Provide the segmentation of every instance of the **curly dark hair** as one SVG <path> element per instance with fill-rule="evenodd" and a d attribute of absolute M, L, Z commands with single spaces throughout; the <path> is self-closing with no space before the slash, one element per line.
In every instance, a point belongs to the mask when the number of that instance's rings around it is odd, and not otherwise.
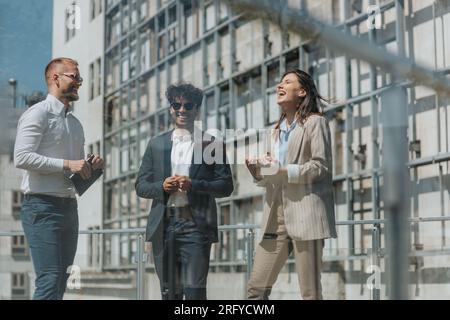
<path fill-rule="evenodd" d="M 198 107 L 202 104 L 204 94 L 202 90 L 188 83 L 177 83 L 179 84 L 170 85 L 167 89 L 165 94 L 170 104 L 174 103 L 176 98 L 180 98 L 182 97 L 187 100 L 193 103 Z"/>

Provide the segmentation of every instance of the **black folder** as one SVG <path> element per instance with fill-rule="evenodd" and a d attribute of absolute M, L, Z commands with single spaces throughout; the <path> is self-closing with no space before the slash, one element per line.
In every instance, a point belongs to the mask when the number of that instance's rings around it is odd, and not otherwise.
<path fill-rule="evenodd" d="M 84 180 L 81 176 L 80 174 L 76 173 L 70 175 L 69 178 L 72 182 L 75 188 L 78 195 L 80 196 L 85 193 L 86 189 L 87 191 L 91 185 L 103 174 L 103 170 L 101 169 L 94 169 L 96 170 L 92 170 L 91 177 L 88 179 Z M 90 155 L 86 161 L 90 164 L 92 164 L 92 161 L 94 157 Z"/>

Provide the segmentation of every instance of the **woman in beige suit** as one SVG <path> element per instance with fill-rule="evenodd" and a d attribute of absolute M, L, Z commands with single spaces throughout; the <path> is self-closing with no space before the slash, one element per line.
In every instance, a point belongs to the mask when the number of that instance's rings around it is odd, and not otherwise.
<path fill-rule="evenodd" d="M 263 157 L 256 159 L 247 159 L 246 163 L 248 168 L 258 185 L 266 188 L 262 229 L 263 237 L 256 250 L 253 269 L 247 287 L 248 299 L 267 299 L 278 276 L 289 255 L 293 250 L 300 288 L 303 299 L 322 299 L 321 276 L 322 258 L 324 239 L 336 237 L 332 183 L 332 158 L 329 124 L 321 112 L 321 97 L 310 75 L 303 71 L 296 69 L 285 73 L 277 87 L 277 102 L 282 110 L 282 114 L 273 132 L 266 141 L 269 152 Z"/>

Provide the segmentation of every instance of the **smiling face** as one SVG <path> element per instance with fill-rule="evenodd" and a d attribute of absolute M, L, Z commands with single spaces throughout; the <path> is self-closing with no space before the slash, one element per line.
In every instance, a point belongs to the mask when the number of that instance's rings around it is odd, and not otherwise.
<path fill-rule="evenodd" d="M 64 103 L 68 103 L 73 101 L 77 101 L 79 98 L 78 92 L 79 88 L 82 84 L 82 79 L 79 72 L 76 61 L 72 62 L 72 60 L 63 58 L 65 59 L 59 59 L 56 61 L 49 64 L 46 70 L 46 74 L 47 84 L 49 89 L 49 93 L 54 95 Z"/>
<path fill-rule="evenodd" d="M 277 102 L 280 106 L 284 112 L 288 112 L 293 111 L 294 113 L 296 109 L 300 100 L 306 96 L 306 91 L 301 85 L 297 77 L 294 73 L 289 73 L 284 76 L 281 81 L 277 86 Z"/>
<path fill-rule="evenodd" d="M 188 129 L 192 127 L 197 116 L 199 111 L 197 106 L 195 104 L 183 97 L 175 97 L 175 101 L 170 108 L 170 113 L 174 122 L 176 127 L 182 129 Z M 188 108 L 191 107 L 193 108 Z"/>
<path fill-rule="evenodd" d="M 80 74 L 78 68 L 74 65 L 68 64 L 63 66 L 63 72 L 59 73 L 59 82 L 60 86 L 59 88 L 62 96 L 70 102 L 79 100 L 78 90 L 82 83 L 79 79 L 80 79 Z"/>

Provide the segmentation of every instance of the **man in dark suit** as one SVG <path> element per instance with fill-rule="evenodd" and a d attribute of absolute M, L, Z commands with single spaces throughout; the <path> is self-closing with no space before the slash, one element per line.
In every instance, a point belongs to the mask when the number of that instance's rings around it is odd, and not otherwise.
<path fill-rule="evenodd" d="M 151 139 L 145 152 L 135 185 L 137 196 L 153 200 L 146 231 L 146 241 L 152 242 L 153 253 L 156 271 L 159 279 L 163 299 L 177 299 L 202 300 L 206 299 L 206 283 L 209 266 L 211 244 L 218 241 L 216 198 L 229 196 L 233 191 L 233 182 L 230 167 L 226 162 L 225 148 L 224 144 L 201 132 L 197 127 L 194 131 L 194 122 L 198 114 L 203 98 L 203 91 L 191 85 L 183 84 L 169 86 L 165 94 L 170 104 L 170 113 L 176 128 Z M 208 154 L 205 150 L 214 150 Z"/>

